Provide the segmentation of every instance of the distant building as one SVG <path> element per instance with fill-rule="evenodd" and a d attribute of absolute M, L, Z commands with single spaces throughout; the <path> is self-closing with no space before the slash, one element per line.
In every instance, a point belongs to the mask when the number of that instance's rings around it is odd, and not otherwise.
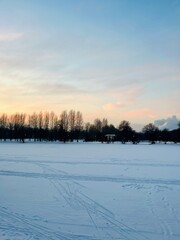
<path fill-rule="evenodd" d="M 107 143 L 114 142 L 114 140 L 116 136 L 115 134 L 106 134 L 105 136 L 107 140 Z"/>

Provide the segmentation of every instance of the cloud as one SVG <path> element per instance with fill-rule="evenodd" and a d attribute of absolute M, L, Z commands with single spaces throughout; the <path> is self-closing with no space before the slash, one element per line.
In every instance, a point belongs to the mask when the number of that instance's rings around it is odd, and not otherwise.
<path fill-rule="evenodd" d="M 108 103 L 104 105 L 103 104 L 103 109 L 109 111 L 110 111 L 123 108 L 124 106 L 125 108 L 125 104 L 123 103 L 118 102 L 116 103 Z"/>
<path fill-rule="evenodd" d="M 22 38 L 23 34 L 22 33 L 10 32 L 8 33 L 0 33 L 0 41 L 6 41 L 4 42 L 9 41 L 14 41 L 19 39 Z"/>
<path fill-rule="evenodd" d="M 138 109 L 126 112 L 122 114 L 124 118 L 134 118 L 134 119 L 138 118 L 142 119 L 143 118 L 148 118 L 153 119 L 157 116 L 156 115 L 151 109 L 145 108 L 141 108 L 143 109 Z"/>
<path fill-rule="evenodd" d="M 127 86 L 118 86 L 107 89 L 107 95 L 108 93 L 110 97 L 111 96 L 128 101 L 129 102 L 133 102 L 137 100 L 143 93 L 144 89 L 143 86 L 142 86 L 138 84 L 130 84 Z M 116 102 L 120 102 L 122 101 L 118 101 Z"/>
<path fill-rule="evenodd" d="M 155 120 L 154 123 L 160 130 L 167 129 L 171 130 L 179 128 L 178 127 L 178 125 L 179 121 L 175 115 L 171 117 L 165 119 Z"/>
<path fill-rule="evenodd" d="M 137 86 L 132 85 L 132 86 L 127 87 L 107 89 L 102 92 L 99 92 L 98 95 L 101 93 L 103 99 L 103 96 L 107 96 L 106 99 L 110 99 L 108 100 L 110 101 L 101 106 L 106 111 L 108 111 L 121 110 L 126 107 L 134 105 L 139 99 L 139 98 L 143 93 L 143 89 L 142 87 L 137 85 Z"/>
<path fill-rule="evenodd" d="M 74 86 L 69 84 L 52 83 L 44 83 L 40 84 L 32 85 L 32 89 L 33 89 L 39 93 L 37 94 L 42 94 L 42 95 L 46 94 L 49 95 L 66 94 L 64 95 L 73 94 L 78 94 L 85 93 L 85 91 L 78 88 Z"/>
<path fill-rule="evenodd" d="M 47 98 L 50 96 L 56 96 L 60 97 L 63 95 L 70 96 L 80 94 L 82 94 L 89 93 L 84 90 L 82 90 L 79 88 L 73 85 L 68 84 L 52 83 L 42 83 L 36 84 L 38 83 L 33 84 L 31 83 L 27 83 L 15 84 L 17 83 L 12 84 L 0 83 L 0 87 L 1 99 L 3 96 L 6 97 L 6 98 L 10 96 L 19 97 L 30 96 L 28 97 L 39 96 L 45 96 L 45 94 Z"/>

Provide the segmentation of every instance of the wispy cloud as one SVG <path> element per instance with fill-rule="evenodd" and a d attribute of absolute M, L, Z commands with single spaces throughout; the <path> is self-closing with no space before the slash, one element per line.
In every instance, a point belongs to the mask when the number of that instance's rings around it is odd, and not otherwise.
<path fill-rule="evenodd" d="M 115 88 L 109 89 L 107 89 L 106 92 L 107 99 L 111 100 L 109 102 L 104 104 L 102 107 L 105 111 L 114 111 L 119 109 L 119 110 L 127 107 L 128 106 L 133 105 L 137 102 L 139 98 L 143 93 L 143 88 L 140 86 L 135 86 L 131 85 L 133 86 L 119 88 L 113 89 Z"/>
<path fill-rule="evenodd" d="M 39 95 L 43 95 L 45 94 L 49 95 L 70 94 L 68 95 L 77 94 L 85 94 L 85 91 L 80 89 L 77 87 L 73 85 L 68 84 L 54 83 L 41 83 L 43 84 L 38 84 L 32 85 L 32 89 L 36 90 Z"/>
<path fill-rule="evenodd" d="M 157 115 L 152 109 L 147 108 L 143 108 L 141 109 L 137 109 L 126 112 L 125 112 L 121 115 L 125 118 L 130 119 L 128 118 L 137 119 L 141 119 L 145 118 L 154 119 L 158 116 Z"/>
<path fill-rule="evenodd" d="M 45 94 L 47 98 L 51 96 L 58 96 L 60 97 L 64 95 L 76 95 L 83 94 L 87 93 L 85 91 L 80 89 L 75 86 L 68 84 L 45 83 L 39 83 L 41 84 L 35 83 L 36 84 L 27 83 L 15 84 L 17 83 L 12 84 L 0 83 L 1 93 L 1 97 L 6 96 L 22 97 L 27 96 L 32 96 L 30 97 L 37 96 L 45 96 Z"/>
<path fill-rule="evenodd" d="M 23 33 L 13 32 L 5 33 L 1 33 L 0 31 L 0 41 L 6 41 L 4 42 L 9 41 L 14 41 L 22 38 L 23 37 Z"/>
<path fill-rule="evenodd" d="M 110 111 L 123 108 L 124 106 L 125 108 L 125 104 L 123 103 L 118 102 L 114 103 L 108 103 L 104 105 L 103 104 L 103 109 L 109 111 Z"/>

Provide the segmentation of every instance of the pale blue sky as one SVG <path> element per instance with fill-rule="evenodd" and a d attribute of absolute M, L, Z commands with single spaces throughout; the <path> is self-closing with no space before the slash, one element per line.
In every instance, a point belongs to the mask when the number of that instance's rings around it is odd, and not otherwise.
<path fill-rule="evenodd" d="M 180 0 L 67 0 L 0 0 L 0 113 L 22 111 L 27 112 L 53 110 L 58 113 L 65 109 L 73 109 L 82 111 L 86 121 L 91 121 L 96 117 L 107 117 L 111 123 L 116 124 L 123 119 L 129 120 L 130 122 L 144 124 L 153 121 L 158 118 L 164 118 L 173 115 L 180 117 L 180 67 Z"/>

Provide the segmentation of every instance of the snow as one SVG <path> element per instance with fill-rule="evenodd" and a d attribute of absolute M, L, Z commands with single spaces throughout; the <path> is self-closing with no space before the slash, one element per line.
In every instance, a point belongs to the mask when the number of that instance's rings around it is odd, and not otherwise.
<path fill-rule="evenodd" d="M 180 154 L 180 146 L 173 144 L 140 144 L 136 145 L 128 144 L 124 145 L 119 143 L 110 144 L 90 143 L 70 143 L 66 144 L 56 143 L 9 143 L 1 142 L 0 147 L 0 240 L 40 239 L 45 240 L 117 240 L 121 239 L 128 240 L 180 240 Z"/>

